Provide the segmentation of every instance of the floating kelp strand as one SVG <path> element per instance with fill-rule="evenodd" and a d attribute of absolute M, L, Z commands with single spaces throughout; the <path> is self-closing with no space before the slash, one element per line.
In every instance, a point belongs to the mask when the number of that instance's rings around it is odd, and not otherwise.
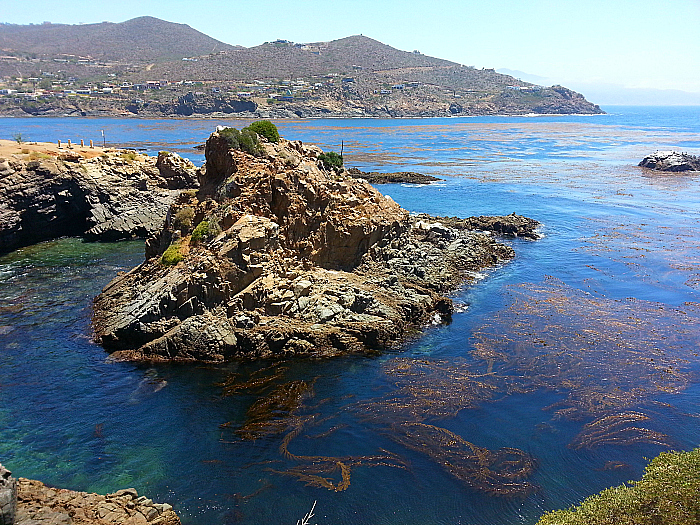
<path fill-rule="evenodd" d="M 601 417 L 585 425 L 583 429 L 574 439 L 569 446 L 574 449 L 591 448 L 598 446 L 610 444 L 622 444 L 627 445 L 639 442 L 643 442 L 670 447 L 669 438 L 665 434 L 652 430 L 634 425 L 641 421 L 647 421 L 651 419 L 645 413 L 629 411 Z"/>
<path fill-rule="evenodd" d="M 428 424 L 407 422 L 391 428 L 386 435 L 391 439 L 410 449 L 427 456 L 456 478 L 473 488 L 493 495 L 506 496 L 525 495 L 534 492 L 538 487 L 523 479 L 530 476 L 536 467 L 535 459 L 521 450 L 514 448 L 504 448 L 494 451 L 474 445 L 447 429 Z"/>

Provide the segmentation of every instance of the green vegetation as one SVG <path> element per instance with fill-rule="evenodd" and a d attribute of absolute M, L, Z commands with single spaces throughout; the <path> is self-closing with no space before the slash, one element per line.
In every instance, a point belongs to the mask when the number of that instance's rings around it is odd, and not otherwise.
<path fill-rule="evenodd" d="M 276 143 L 279 142 L 280 136 L 278 131 L 276 127 L 273 123 L 268 120 L 261 120 L 251 123 L 247 128 L 256 133 L 260 136 L 264 137 L 270 142 Z"/>
<path fill-rule="evenodd" d="M 580 506 L 548 513 L 539 520 L 538 525 L 695 525 L 700 523 L 700 447 L 688 452 L 665 452 L 654 458 L 646 468 L 642 479 L 629 484 L 607 489 L 584 500 Z"/>
<path fill-rule="evenodd" d="M 331 151 L 327 153 L 323 153 L 318 157 L 322 164 L 325 169 L 329 170 L 340 171 L 343 166 L 343 157 L 335 152 Z"/>
<path fill-rule="evenodd" d="M 174 230 L 181 230 L 183 234 L 187 233 L 191 230 L 192 226 L 192 222 L 194 218 L 194 210 L 189 207 L 184 207 L 177 211 L 174 216 L 172 222 L 172 226 Z"/>
<path fill-rule="evenodd" d="M 193 231 L 191 237 L 191 243 L 197 244 L 208 237 L 210 233 L 209 225 L 209 221 L 204 220 L 198 224 Z"/>
<path fill-rule="evenodd" d="M 21 133 L 17 133 L 13 135 L 13 139 L 19 144 L 21 144 L 25 141 L 24 140 Z"/>
<path fill-rule="evenodd" d="M 168 266 L 173 266 L 179 263 L 183 258 L 180 248 L 180 243 L 172 243 L 166 250 L 161 257 L 160 261 L 163 265 Z"/>
<path fill-rule="evenodd" d="M 257 133 L 248 128 L 244 128 L 240 131 L 235 128 L 226 128 L 218 132 L 228 143 L 230 148 L 240 150 L 248 153 L 254 156 L 262 156 L 263 152 L 263 149 L 259 141 Z"/>
<path fill-rule="evenodd" d="M 137 156 L 136 152 L 132 152 L 131 151 L 120 154 L 120 157 L 129 163 L 132 163 L 137 157 Z"/>

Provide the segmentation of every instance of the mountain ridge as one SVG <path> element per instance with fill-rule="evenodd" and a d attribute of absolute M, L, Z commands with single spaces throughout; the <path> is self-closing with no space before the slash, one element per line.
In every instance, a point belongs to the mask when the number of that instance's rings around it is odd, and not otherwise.
<path fill-rule="evenodd" d="M 0 115 L 99 115 L 182 116 L 220 114 L 262 118 L 337 117 L 411 117 L 546 113 L 601 113 L 601 109 L 579 94 L 562 87 L 544 88 L 489 69 L 477 69 L 417 52 L 402 51 L 364 35 L 354 35 L 327 42 L 297 43 L 280 39 L 251 47 L 233 46 L 214 39 L 184 24 L 176 24 L 152 17 L 139 17 L 125 22 L 78 25 L 47 24 L 27 26 L 0 25 L 0 46 L 6 56 L 0 56 L 0 89 L 5 88 L 6 96 L 0 98 Z"/>

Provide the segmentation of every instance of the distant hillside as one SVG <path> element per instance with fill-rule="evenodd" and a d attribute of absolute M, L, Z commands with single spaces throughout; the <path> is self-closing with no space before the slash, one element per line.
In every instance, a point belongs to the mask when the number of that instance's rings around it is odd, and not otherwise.
<path fill-rule="evenodd" d="M 196 62 L 158 64 L 153 73 L 160 72 L 167 78 L 239 79 L 294 78 L 300 77 L 321 76 L 331 73 L 348 74 L 355 72 L 371 72 L 390 69 L 424 67 L 449 67 L 459 65 L 452 62 L 396 49 L 370 38 L 362 36 L 352 36 L 333 41 L 307 44 L 296 44 L 289 42 L 279 42 L 267 43 L 251 48 L 240 48 L 209 56 L 203 56 Z"/>
<path fill-rule="evenodd" d="M 185 25 L 167 22 L 151 17 L 142 17 L 118 24 L 64 25 L 45 24 L 28 26 L 0 25 L 0 113 L 4 115 L 90 115 L 191 116 L 219 114 L 271 118 L 326 117 L 415 117 L 547 113 L 600 113 L 601 109 L 579 94 L 560 86 L 547 87 L 537 86 L 490 69 L 477 69 L 419 53 L 399 50 L 366 36 L 356 35 L 328 42 L 298 43 L 280 40 L 249 48 L 224 44 Z"/>
<path fill-rule="evenodd" d="M 40 56 L 55 56 L 63 54 L 82 56 L 103 60 L 131 62 L 155 62 L 205 54 L 235 48 L 193 29 L 189 25 L 172 23 L 152 17 L 141 17 L 120 23 L 105 22 L 96 24 L 74 25 L 55 24 L 27 25 L 0 24 L 0 48 L 3 54 L 14 53 L 25 53 Z"/>

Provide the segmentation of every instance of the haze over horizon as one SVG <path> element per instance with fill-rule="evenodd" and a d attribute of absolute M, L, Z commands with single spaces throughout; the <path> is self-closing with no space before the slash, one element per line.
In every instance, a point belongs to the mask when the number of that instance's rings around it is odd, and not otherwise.
<path fill-rule="evenodd" d="M 494 0 L 490 3 L 450 0 L 437 3 L 418 0 L 406 3 L 395 0 L 337 0 L 330 10 L 327 3 L 316 0 L 295 3 L 292 10 L 289 3 L 273 0 L 266 2 L 205 0 L 194 7 L 190 2 L 157 0 L 125 0 L 117 4 L 77 0 L 68 4 L 37 0 L 30 10 L 16 2 L 5 5 L 0 22 L 17 24 L 122 22 L 140 16 L 151 16 L 186 25 L 226 43 L 251 47 L 279 38 L 299 42 L 329 41 L 360 33 L 399 49 L 418 50 L 424 54 L 479 68 L 507 69 L 541 77 L 549 84 L 559 83 L 582 92 L 596 103 L 617 103 L 636 92 L 642 103 L 700 103 L 700 39 L 695 35 L 700 15 L 700 3 L 696 0 L 678 0 L 668 3 L 657 0 L 580 1 L 526 0 L 520 2 Z"/>

